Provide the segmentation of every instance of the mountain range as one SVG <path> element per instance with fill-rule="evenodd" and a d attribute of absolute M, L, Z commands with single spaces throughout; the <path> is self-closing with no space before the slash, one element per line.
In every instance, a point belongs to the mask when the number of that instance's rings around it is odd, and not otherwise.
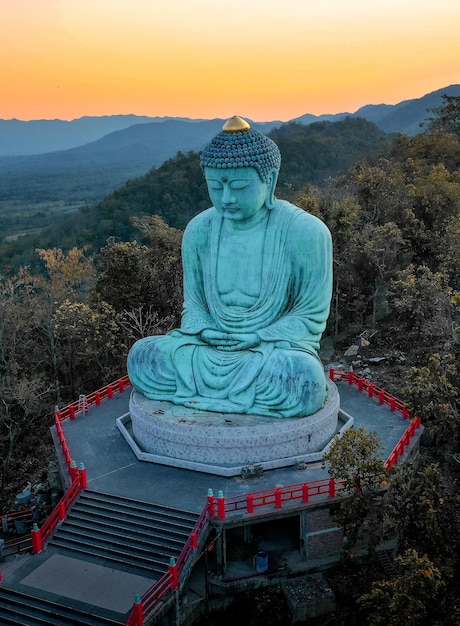
<path fill-rule="evenodd" d="M 60 120 L 38 120 L 34 121 L 0 120 L 0 202 L 48 202 L 64 198 L 59 188 L 65 181 L 66 201 L 74 203 L 90 203 L 100 199 L 130 179 L 141 175 L 172 157 L 178 152 L 200 151 L 221 128 L 224 120 L 218 119 L 211 120 L 180 118 L 166 118 L 129 115 L 85 117 L 68 122 Z M 441 105 L 443 94 L 460 96 L 460 83 L 437 90 L 420 98 L 404 101 L 395 105 L 382 104 L 365 106 L 352 113 L 327 114 L 318 116 L 306 114 L 290 121 L 305 125 L 325 121 L 340 121 L 348 117 L 366 119 L 388 133 L 405 133 L 411 135 L 421 132 L 420 124 L 430 115 L 429 110 Z M 279 120 L 262 123 L 251 123 L 265 134 L 285 124 Z"/>
<path fill-rule="evenodd" d="M 42 154 L 70 149 L 96 142 L 106 135 L 138 125 L 155 124 L 155 131 L 174 134 L 175 122 L 183 122 L 196 127 L 194 132 L 183 138 L 187 145 L 190 136 L 193 141 L 199 134 L 198 128 L 202 128 L 205 141 L 209 140 L 207 130 L 211 120 L 170 117 L 155 117 L 131 115 L 113 115 L 97 117 L 88 116 L 70 121 L 57 120 L 41 120 L 23 121 L 15 119 L 7 120 L 0 119 L 0 156 L 21 156 Z M 434 91 L 419 98 L 403 101 L 395 105 L 383 104 L 367 104 L 353 113 L 348 112 L 321 115 L 305 114 L 292 120 L 302 124 L 309 124 L 319 121 L 338 121 L 348 117 L 361 117 L 376 124 L 380 129 L 390 133 L 399 132 L 411 135 L 420 133 L 420 124 L 427 116 L 427 111 L 440 105 L 442 94 L 456 96 L 460 95 L 460 83 Z M 280 126 L 283 122 L 276 120 L 255 125 L 264 132 L 268 132 L 271 128 Z M 189 150 L 185 144 L 181 150 Z M 123 135 L 117 135 L 123 141 Z M 170 127 L 171 131 L 162 129 Z M 95 146 L 96 152 L 100 146 Z"/>

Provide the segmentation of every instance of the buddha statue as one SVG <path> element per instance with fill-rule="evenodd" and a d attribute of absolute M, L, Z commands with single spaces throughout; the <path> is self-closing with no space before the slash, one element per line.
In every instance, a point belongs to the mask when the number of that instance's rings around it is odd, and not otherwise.
<path fill-rule="evenodd" d="M 184 276 L 184 300 L 181 327 L 165 335 L 144 338 L 134 344 L 128 356 L 128 372 L 135 389 L 145 397 L 206 411 L 290 418 L 307 416 L 319 410 L 326 401 L 326 378 L 317 351 L 329 312 L 332 280 L 332 256 L 330 232 L 319 219 L 287 202 L 275 198 L 275 190 L 281 159 L 276 143 L 236 116 L 228 121 L 201 154 L 201 162 L 213 206 L 192 219 L 185 230 L 182 249 Z"/>

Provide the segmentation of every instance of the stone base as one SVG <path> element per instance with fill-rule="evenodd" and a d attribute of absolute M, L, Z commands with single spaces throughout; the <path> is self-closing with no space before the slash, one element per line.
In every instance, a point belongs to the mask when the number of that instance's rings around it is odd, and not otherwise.
<path fill-rule="evenodd" d="M 263 469 L 272 469 L 320 459 L 325 447 L 338 430 L 339 395 L 335 384 L 328 380 L 328 398 L 323 408 L 315 414 L 301 418 L 271 418 L 262 416 L 215 413 L 174 405 L 168 402 L 150 400 L 133 390 L 130 401 L 130 415 L 118 419 L 118 426 L 139 458 L 169 465 L 228 476 L 240 474 L 244 467 L 262 464 Z"/>

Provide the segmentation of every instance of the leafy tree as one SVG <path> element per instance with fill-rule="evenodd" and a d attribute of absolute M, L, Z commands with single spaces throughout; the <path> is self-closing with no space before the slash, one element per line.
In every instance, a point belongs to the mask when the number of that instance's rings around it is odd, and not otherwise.
<path fill-rule="evenodd" d="M 375 550 L 383 535 L 382 531 L 383 513 L 380 501 L 380 493 L 386 482 L 387 474 L 381 454 L 381 447 L 378 435 L 373 432 L 367 432 L 363 426 L 357 429 L 349 428 L 340 439 L 336 436 L 332 441 L 328 450 L 323 456 L 323 466 L 334 480 L 344 481 L 344 489 L 349 495 L 342 500 L 334 513 L 334 517 L 343 528 L 346 539 L 345 550 L 350 559 L 353 553 L 352 549 L 359 540 L 366 543 L 369 550 Z"/>
<path fill-rule="evenodd" d="M 85 249 L 73 248 L 66 253 L 58 247 L 51 249 L 38 249 L 37 254 L 45 264 L 45 274 L 35 279 L 39 288 L 37 295 L 35 314 L 40 320 L 40 334 L 45 340 L 45 351 L 48 355 L 48 362 L 44 365 L 53 384 L 56 396 L 55 401 L 58 405 L 63 401 L 57 350 L 56 336 L 54 326 L 54 316 L 58 307 L 66 300 L 80 300 L 86 294 L 94 276 L 92 258 L 85 256 Z"/>
<path fill-rule="evenodd" d="M 8 476 L 9 466 L 15 452 L 17 444 L 22 437 L 50 414 L 50 388 L 43 373 L 28 376 L 14 377 L 15 376 L 3 377 L 1 382 L 0 419 L 0 431 L 2 435 L 2 471 L 0 483 L 0 493 L 4 490 Z"/>
<path fill-rule="evenodd" d="M 367 623 L 371 626 L 403 626 L 430 623 L 435 623 L 425 621 L 430 615 L 435 619 L 437 601 L 445 584 L 439 570 L 426 555 L 420 556 L 414 549 L 409 549 L 402 555 L 395 558 L 394 562 L 398 571 L 397 577 L 393 580 L 380 581 L 373 583 L 371 592 L 360 597 L 359 604 Z"/>
<path fill-rule="evenodd" d="M 119 331 L 114 310 L 107 303 L 103 302 L 93 307 L 83 303 L 66 300 L 59 305 L 54 315 L 54 332 L 59 370 L 59 375 L 71 397 L 76 398 L 82 393 L 100 387 L 116 375 L 121 375 L 124 371 L 124 366 L 127 350 L 127 346 L 120 340 Z"/>
<path fill-rule="evenodd" d="M 44 262 L 49 279 L 48 284 L 50 296 L 57 301 L 61 301 L 67 297 L 72 296 L 86 290 L 89 282 L 92 278 L 94 274 L 92 263 L 92 259 L 85 256 L 85 249 L 81 249 L 73 247 L 65 254 L 61 248 L 45 249 L 38 249 L 37 253 Z"/>
<path fill-rule="evenodd" d="M 385 474 L 381 452 L 382 448 L 377 433 L 368 431 L 362 426 L 357 429 L 353 428 L 347 429 L 341 438 L 335 436 L 323 458 L 323 467 L 327 468 L 329 475 L 335 480 L 343 480 L 345 491 L 356 491 L 371 490 L 379 487 L 381 474 Z"/>
<path fill-rule="evenodd" d="M 404 328 L 418 340 L 427 341 L 432 344 L 441 340 L 448 341 L 453 339 L 452 326 L 454 311 L 454 304 L 457 300 L 456 293 L 450 288 L 446 275 L 439 272 L 433 272 L 426 266 L 415 266 L 411 264 L 406 269 L 399 271 L 390 283 L 388 293 L 388 302 L 395 315 Z"/>
<path fill-rule="evenodd" d="M 10 464 L 14 456 L 17 444 L 26 433 L 50 411 L 52 400 L 51 387 L 43 371 L 43 357 L 44 347 L 40 339 L 40 319 L 36 311 L 36 299 L 38 287 L 36 282 L 26 269 L 22 269 L 18 274 L 10 278 L 1 278 L 0 283 L 0 452 L 2 462 L 1 491 L 4 487 Z"/>
<path fill-rule="evenodd" d="M 430 110 L 435 115 L 428 118 L 428 125 L 430 132 L 436 132 L 443 131 L 449 133 L 453 133 L 460 137 L 460 96 L 452 96 L 445 94 L 442 96 L 443 102 L 439 107 Z"/>
<path fill-rule="evenodd" d="M 97 279 L 91 295 L 91 302 L 102 300 L 111 305 L 118 314 L 121 326 L 128 331 L 131 339 L 137 339 L 144 335 L 138 333 L 162 332 L 179 323 L 182 300 L 181 232 L 169 226 L 157 215 L 132 220 L 145 238 L 150 242 L 149 246 L 135 242 L 116 243 L 112 237 L 101 251 Z"/>
<path fill-rule="evenodd" d="M 458 383 L 459 379 L 458 367 L 455 356 L 447 351 L 443 353 L 435 353 L 430 356 L 424 366 L 409 368 L 406 374 L 406 385 L 402 390 L 403 397 L 413 412 L 423 417 L 424 424 L 428 427 L 437 444 L 445 446 L 449 452 L 458 451 L 460 444 L 460 424 L 459 401 L 460 391 Z"/>

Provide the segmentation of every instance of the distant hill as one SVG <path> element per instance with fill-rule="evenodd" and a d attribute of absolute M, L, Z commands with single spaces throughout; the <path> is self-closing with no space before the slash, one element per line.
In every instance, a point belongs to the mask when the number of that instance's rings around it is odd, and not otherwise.
<path fill-rule="evenodd" d="M 172 120 L 186 122 L 194 125 L 208 122 L 210 120 L 183 118 L 138 116 L 134 115 L 114 115 L 94 117 L 86 116 L 72 121 L 54 120 L 41 120 L 23 121 L 15 119 L 7 120 L 0 119 L 0 156 L 26 156 L 66 150 L 94 142 L 106 135 L 140 124 L 162 123 Z M 315 115 L 308 113 L 292 120 L 306 125 L 319 121 L 339 121 L 348 116 L 361 117 L 374 123 L 386 132 L 399 132 L 413 135 L 421 131 L 419 125 L 427 116 L 427 110 L 439 106 L 444 93 L 455 96 L 460 95 L 460 84 L 445 87 L 418 98 L 404 101 L 394 105 L 382 104 L 367 104 L 355 112 Z M 259 125 L 271 127 L 282 125 L 282 121 L 272 121 Z M 189 149 L 185 145 L 181 150 L 185 151 Z"/>
<path fill-rule="evenodd" d="M 128 115 L 112 115 L 114 116 L 84 117 L 70 121 L 57 120 L 40 120 L 24 121 L 15 119 L 9 120 L 0 120 L 0 156 L 21 156 L 46 153 L 69 149 L 95 141 L 108 134 L 137 124 L 159 122 L 169 118 Z"/>
<path fill-rule="evenodd" d="M 95 202 L 122 185 L 129 179 L 140 176 L 153 167 L 159 165 L 179 152 L 200 151 L 221 128 L 225 120 L 220 119 L 196 121 L 173 119 L 151 123 L 145 122 L 109 134 L 96 141 L 73 149 L 38 155 L 7 157 L 0 157 L 0 202 L 44 202 L 62 199 L 68 202 L 85 204 Z M 267 134 L 280 121 L 263 124 L 251 123 L 255 127 Z"/>
<path fill-rule="evenodd" d="M 317 121 L 339 121 L 348 116 L 355 117 L 360 117 L 374 123 L 382 130 L 389 133 L 403 133 L 412 136 L 422 132 L 420 125 L 429 115 L 428 111 L 441 105 L 443 95 L 460 96 L 460 84 L 456 84 L 435 91 L 418 98 L 404 101 L 394 105 L 382 104 L 369 104 L 362 107 L 353 113 L 341 113 L 333 115 L 324 115 L 316 116 L 309 114 L 298 117 L 294 121 L 304 124 L 310 124 Z"/>

